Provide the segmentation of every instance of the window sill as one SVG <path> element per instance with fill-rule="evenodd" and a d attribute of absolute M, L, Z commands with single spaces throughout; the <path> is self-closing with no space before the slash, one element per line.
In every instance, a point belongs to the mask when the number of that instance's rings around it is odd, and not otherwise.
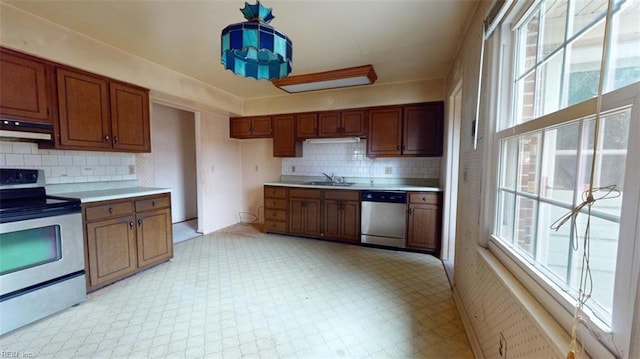
<path fill-rule="evenodd" d="M 504 285 L 513 295 L 533 320 L 559 357 L 565 357 L 570 343 L 570 334 L 573 313 L 563 306 L 511 258 L 507 249 L 494 239 L 489 239 L 489 249 L 478 247 L 478 253 L 487 265 L 496 275 Z M 596 358 L 616 358 L 602 343 L 602 339 L 595 336 L 590 330 L 580 330 L 578 336 L 590 356 Z"/>

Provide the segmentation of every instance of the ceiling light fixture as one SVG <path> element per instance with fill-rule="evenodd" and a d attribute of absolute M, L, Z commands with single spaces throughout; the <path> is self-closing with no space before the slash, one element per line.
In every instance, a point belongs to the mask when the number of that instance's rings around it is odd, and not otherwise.
<path fill-rule="evenodd" d="M 367 65 L 350 68 L 316 73 L 292 76 L 282 79 L 272 80 L 272 83 L 277 87 L 287 92 L 292 93 L 338 88 L 372 84 L 376 81 L 377 77 L 372 65 Z"/>
<path fill-rule="evenodd" d="M 292 64 L 292 41 L 283 33 L 277 30 L 268 24 L 273 18 L 272 9 L 264 7 L 258 0 L 255 5 L 249 5 L 246 1 L 244 8 L 240 9 L 247 21 L 230 25 L 222 30 L 221 39 L 221 62 L 226 69 L 230 70 L 236 74 L 257 79 L 280 79 L 287 76 L 291 72 Z"/>

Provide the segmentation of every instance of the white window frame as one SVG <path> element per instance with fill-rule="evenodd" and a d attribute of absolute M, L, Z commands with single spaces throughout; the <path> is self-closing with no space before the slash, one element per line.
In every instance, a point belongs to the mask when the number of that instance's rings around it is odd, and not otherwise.
<path fill-rule="evenodd" d="M 489 241 L 480 240 L 480 245 L 486 245 L 492 252 L 559 323 L 566 331 L 570 333 L 575 301 L 562 291 L 553 283 L 542 276 L 521 256 L 503 243 L 493 234 L 495 219 L 499 181 L 500 142 L 503 138 L 594 115 L 596 108 L 596 98 L 591 99 L 567 108 L 509 128 L 500 138 L 496 132 L 500 114 L 512 114 L 512 102 L 514 87 L 513 76 L 515 35 L 508 23 L 518 18 L 525 18 L 527 10 L 536 2 L 522 2 L 520 7 L 512 9 L 504 22 L 489 40 L 492 44 L 492 62 L 487 64 L 489 68 L 489 104 L 485 107 L 487 119 L 497 119 L 487 122 L 485 153 L 483 167 L 485 171 L 483 189 L 482 232 Z M 625 187 L 620 226 L 612 319 L 612 326 L 610 330 L 600 320 L 589 317 L 580 325 L 578 338 L 593 357 L 629 356 L 634 316 L 640 309 L 635 307 L 638 282 L 640 275 L 640 179 L 640 159 L 632 154 L 640 154 L 640 141 L 634 140 L 640 137 L 640 81 L 623 88 L 603 95 L 602 112 L 626 106 L 632 106 L 627 162 L 625 172 Z"/>

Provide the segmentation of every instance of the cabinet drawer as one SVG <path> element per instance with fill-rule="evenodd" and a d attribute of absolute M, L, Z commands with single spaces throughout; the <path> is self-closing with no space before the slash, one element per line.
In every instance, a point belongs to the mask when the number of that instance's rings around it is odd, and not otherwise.
<path fill-rule="evenodd" d="M 135 201 L 135 206 L 136 212 L 138 212 L 157 209 L 166 208 L 170 206 L 170 196 L 162 196 L 164 197 L 159 197 L 140 200 Z"/>
<path fill-rule="evenodd" d="M 291 188 L 289 192 L 290 197 L 309 198 L 318 198 L 318 200 L 321 196 L 321 191 L 319 190 L 313 189 Z"/>
<path fill-rule="evenodd" d="M 287 192 L 286 188 L 280 187 L 265 187 L 264 190 L 264 195 L 265 197 L 276 198 L 286 198 L 286 194 Z"/>
<path fill-rule="evenodd" d="M 287 203 L 286 199 L 276 199 L 266 198 L 265 201 L 265 208 L 270 209 L 286 209 L 287 207 Z"/>
<path fill-rule="evenodd" d="M 112 203 L 101 205 L 89 207 L 85 207 L 85 217 L 87 221 L 91 221 L 95 220 L 113 218 L 133 213 L 133 202 L 118 202 L 116 203 Z"/>
<path fill-rule="evenodd" d="M 287 212 L 283 210 L 266 209 L 265 212 L 265 219 L 268 220 L 285 221 L 287 217 Z"/>
<path fill-rule="evenodd" d="M 439 204 L 439 197 L 438 193 L 434 192 L 410 192 L 409 195 L 409 203 L 413 203 Z"/>
<path fill-rule="evenodd" d="M 270 231 L 285 232 L 287 231 L 287 226 L 286 222 L 272 221 L 267 220 L 266 222 L 265 220 L 265 227 L 266 231 Z"/>
<path fill-rule="evenodd" d="M 353 190 L 326 190 L 324 199 L 337 200 L 349 200 L 360 201 L 360 192 Z"/>

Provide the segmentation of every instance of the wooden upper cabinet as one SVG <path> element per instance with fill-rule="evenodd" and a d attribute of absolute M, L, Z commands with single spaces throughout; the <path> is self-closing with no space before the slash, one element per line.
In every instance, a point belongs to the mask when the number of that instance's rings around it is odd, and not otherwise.
<path fill-rule="evenodd" d="M 318 136 L 318 113 L 310 113 L 306 114 L 296 114 L 296 138 L 301 140 L 309 138 L 314 138 Z"/>
<path fill-rule="evenodd" d="M 352 110 L 348 111 L 341 111 L 341 130 L 340 134 L 343 136 L 364 137 L 367 133 L 366 118 L 366 112 L 363 110 Z"/>
<path fill-rule="evenodd" d="M 372 157 L 385 156 L 389 157 L 402 156 L 414 156 L 433 157 L 442 156 L 444 119 L 442 102 L 432 102 L 420 104 L 371 109 L 369 113 L 369 127 L 367 139 L 367 156 Z"/>
<path fill-rule="evenodd" d="M 230 137 L 239 139 L 248 138 L 268 138 L 272 137 L 272 129 L 271 116 L 258 116 L 254 117 L 240 117 L 230 118 Z"/>
<path fill-rule="evenodd" d="M 273 137 L 273 153 L 274 157 L 299 157 L 302 153 L 302 148 L 301 143 L 296 141 L 295 119 L 295 115 L 281 115 L 272 117 Z"/>
<path fill-rule="evenodd" d="M 42 60 L 8 50 L 0 47 L 0 113 L 3 118 L 7 118 L 51 125 L 53 124 L 51 106 L 50 88 L 51 84 L 50 71 L 50 64 Z"/>
<path fill-rule="evenodd" d="M 369 111 L 369 129 L 367 139 L 367 156 L 373 157 L 380 156 L 397 156 L 401 155 L 402 137 L 402 107 L 398 106 L 397 107 L 377 108 Z"/>
<path fill-rule="evenodd" d="M 319 126 L 318 133 L 318 137 L 349 137 L 353 136 L 358 137 L 362 137 L 366 135 L 366 114 L 364 110 L 348 110 L 346 111 L 339 111 L 323 112 L 319 114 L 318 119 Z"/>
<path fill-rule="evenodd" d="M 112 138 L 110 116 L 108 79 L 84 73 L 62 68 L 56 70 L 59 110 L 59 139 L 61 148 L 82 148 L 105 149 L 112 148 Z"/>
<path fill-rule="evenodd" d="M 151 152 L 150 139 L 149 96 L 146 89 L 140 88 L 125 84 L 112 82 L 110 86 L 111 120 L 113 139 L 113 147 L 119 150 L 135 152 Z"/>
<path fill-rule="evenodd" d="M 442 156 L 443 150 L 443 129 L 444 125 L 443 106 L 443 102 L 436 102 L 424 104 L 404 107 L 403 140 L 403 146 L 402 150 L 404 155 L 429 156 L 437 157 Z"/>
<path fill-rule="evenodd" d="M 65 149 L 98 150 L 112 149 L 117 151 L 138 152 L 151 152 L 149 105 L 149 95 L 147 90 L 139 87 L 113 81 L 103 77 L 68 68 L 57 68 L 56 72 L 59 113 L 59 142 L 55 147 Z"/>

